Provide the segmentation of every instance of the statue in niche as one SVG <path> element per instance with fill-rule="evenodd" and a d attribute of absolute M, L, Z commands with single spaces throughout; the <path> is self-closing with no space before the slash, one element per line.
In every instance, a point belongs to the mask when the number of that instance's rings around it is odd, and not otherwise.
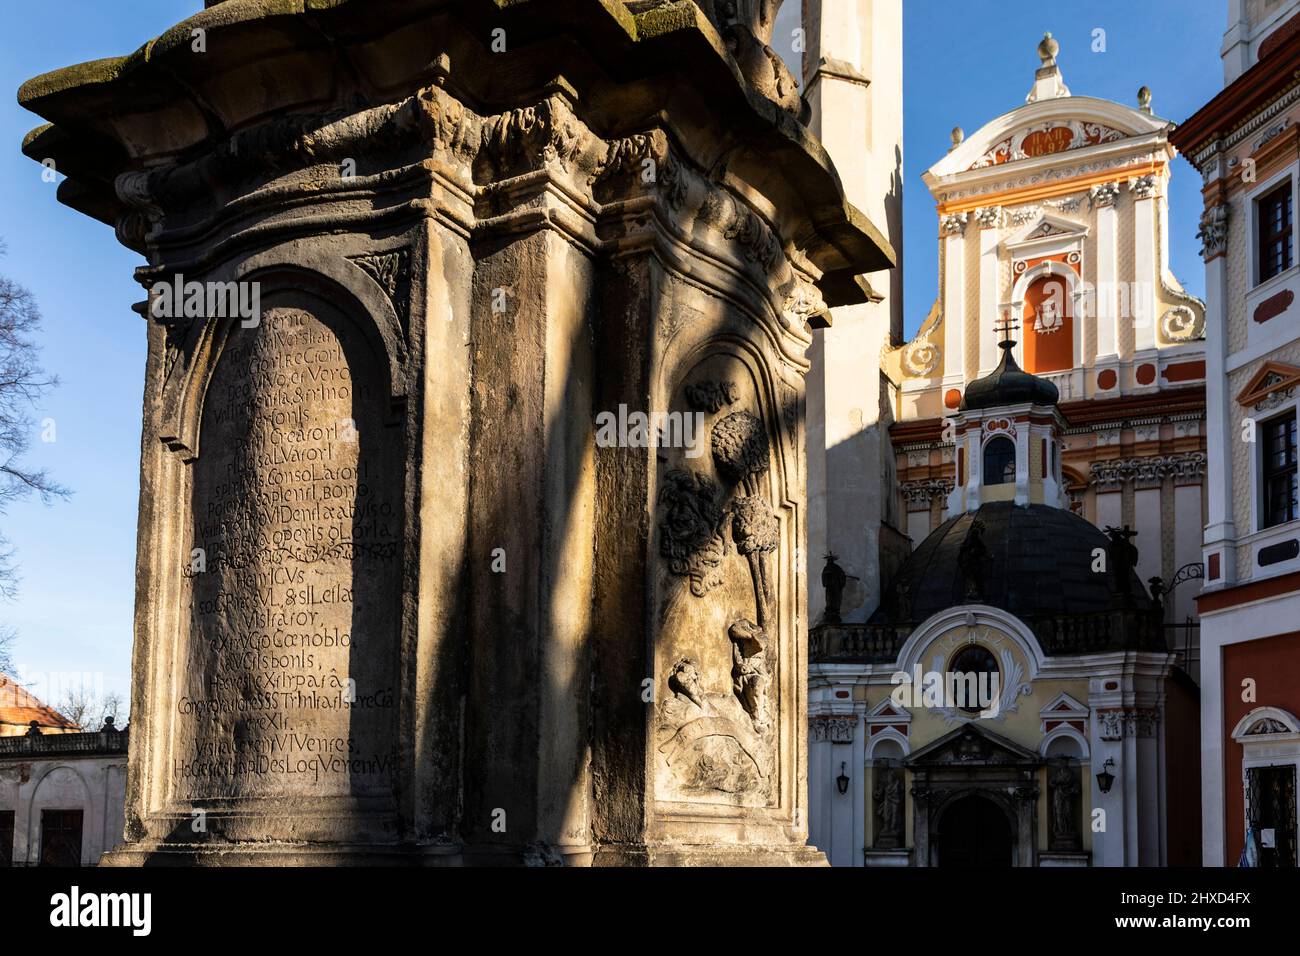
<path fill-rule="evenodd" d="M 822 583 L 825 590 L 825 608 L 822 619 L 824 623 L 836 624 L 841 623 L 841 609 L 844 589 L 847 582 L 846 572 L 836 563 L 837 557 L 834 553 L 829 553 L 825 556 L 826 564 L 822 573 Z"/>
<path fill-rule="evenodd" d="M 1052 849 L 1065 850 L 1075 850 L 1079 848 L 1078 816 L 1075 799 L 1080 790 L 1076 769 L 1068 759 L 1060 759 L 1049 775 L 1051 797 Z"/>
<path fill-rule="evenodd" d="M 965 583 L 964 599 L 970 601 L 985 601 L 985 580 L 990 557 L 988 550 L 982 539 L 982 535 L 985 528 L 983 522 L 977 519 L 972 521 L 969 531 L 959 550 L 958 557 L 958 566 Z"/>
<path fill-rule="evenodd" d="M 880 849 L 893 849 L 902 845 L 903 830 L 902 819 L 904 795 L 903 790 L 903 771 L 886 760 L 877 766 L 873 796 L 876 819 L 874 846 Z"/>
<path fill-rule="evenodd" d="M 751 719 L 755 732 L 761 735 L 768 729 L 767 696 L 770 679 L 766 662 L 766 638 L 762 627 L 742 619 L 731 625 L 728 632 L 733 646 L 732 684 L 734 693 Z"/>

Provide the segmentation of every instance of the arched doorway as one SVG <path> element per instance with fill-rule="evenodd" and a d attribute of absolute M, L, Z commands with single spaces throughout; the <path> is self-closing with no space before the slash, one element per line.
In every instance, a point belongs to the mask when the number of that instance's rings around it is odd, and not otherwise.
<path fill-rule="evenodd" d="M 1013 834 L 1005 814 L 993 801 L 981 796 L 972 795 L 958 799 L 944 811 L 938 823 L 938 865 L 942 867 L 963 868 L 985 868 L 1008 867 L 1013 865 Z"/>

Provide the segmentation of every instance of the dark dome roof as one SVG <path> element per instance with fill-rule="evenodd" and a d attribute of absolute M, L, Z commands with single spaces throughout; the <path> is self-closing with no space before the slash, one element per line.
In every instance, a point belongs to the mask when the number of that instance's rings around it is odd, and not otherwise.
<path fill-rule="evenodd" d="M 903 564 L 881 606 L 872 619 L 873 623 L 919 623 L 939 611 L 964 604 L 983 604 L 1001 608 L 1028 622 L 1035 618 L 1089 614 L 1117 610 L 1148 610 L 1154 605 L 1135 571 L 1129 570 L 1128 595 L 1124 593 L 1108 548 L 1109 539 L 1100 529 L 1070 511 L 1042 504 L 1018 506 L 1011 502 L 995 502 L 947 520 L 928 536 Z M 981 537 L 988 559 L 982 563 L 981 599 L 967 597 L 968 578 L 963 569 L 962 549 L 977 518 L 983 525 Z M 1094 552 L 1098 547 L 1107 552 L 1107 572 L 1093 572 Z"/>
<path fill-rule="evenodd" d="M 1008 405 L 1029 403 L 1041 405 L 1056 405 L 1059 399 L 1059 390 L 1053 383 L 1023 370 L 1017 364 L 1012 354 L 1013 342 L 1004 341 L 999 344 L 1003 351 L 1002 359 L 996 369 L 987 376 L 975 380 L 967 387 L 960 406 L 961 410 L 984 409 Z"/>

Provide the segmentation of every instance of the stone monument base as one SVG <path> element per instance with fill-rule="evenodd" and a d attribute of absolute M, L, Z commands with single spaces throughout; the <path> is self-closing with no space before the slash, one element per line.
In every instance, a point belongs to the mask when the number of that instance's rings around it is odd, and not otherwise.
<path fill-rule="evenodd" d="M 678 867 L 683 866 L 818 867 L 829 866 L 824 853 L 811 846 L 776 847 L 715 844 L 693 845 L 646 845 L 627 847 L 504 848 L 500 846 L 468 847 L 378 847 L 373 845 L 253 844 L 232 844 L 220 847 L 194 844 L 157 843 L 122 845 L 103 855 L 99 865 L 105 867 L 278 866 L 490 866 L 494 865 Z"/>

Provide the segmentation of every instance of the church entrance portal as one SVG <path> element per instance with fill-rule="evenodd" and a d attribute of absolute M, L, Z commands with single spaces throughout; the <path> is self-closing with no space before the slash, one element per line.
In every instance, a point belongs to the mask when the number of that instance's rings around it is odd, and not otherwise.
<path fill-rule="evenodd" d="M 973 795 L 959 799 L 946 809 L 939 821 L 937 846 L 939 867 L 968 868 L 1009 867 L 1013 865 L 1013 833 L 1004 813 L 995 803 L 981 796 Z"/>

